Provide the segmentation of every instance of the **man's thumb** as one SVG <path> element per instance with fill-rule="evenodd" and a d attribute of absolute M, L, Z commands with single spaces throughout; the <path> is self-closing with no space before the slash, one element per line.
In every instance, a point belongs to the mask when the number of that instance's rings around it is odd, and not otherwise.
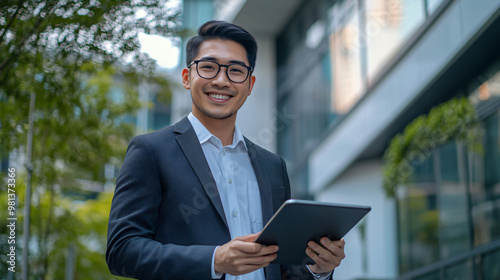
<path fill-rule="evenodd" d="M 240 236 L 233 239 L 238 240 L 246 242 L 254 242 L 256 238 L 260 235 L 260 232 L 256 233 L 243 236 Z"/>

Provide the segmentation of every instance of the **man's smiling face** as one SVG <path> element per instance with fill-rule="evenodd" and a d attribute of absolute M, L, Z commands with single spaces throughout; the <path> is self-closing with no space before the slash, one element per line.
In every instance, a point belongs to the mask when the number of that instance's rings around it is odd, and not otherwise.
<path fill-rule="evenodd" d="M 236 118 L 236 113 L 246 100 L 251 93 L 255 80 L 255 76 L 250 76 L 244 83 L 235 83 L 229 80 L 226 74 L 226 68 L 222 66 L 217 76 L 211 79 L 205 79 L 199 76 L 196 70 L 196 64 L 192 64 L 190 69 L 184 69 L 182 73 L 183 86 L 191 91 L 193 105 L 192 110 L 193 114 L 200 120 Z M 204 42 L 200 45 L 199 50 L 195 60 L 209 60 L 224 64 L 241 63 L 249 65 L 245 48 L 240 44 L 230 40 L 212 39 Z"/>

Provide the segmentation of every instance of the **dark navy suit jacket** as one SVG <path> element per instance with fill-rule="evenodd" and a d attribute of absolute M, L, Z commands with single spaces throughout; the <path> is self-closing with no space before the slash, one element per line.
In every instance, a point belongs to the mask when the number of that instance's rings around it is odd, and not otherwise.
<path fill-rule="evenodd" d="M 108 266 L 113 274 L 141 279 L 211 279 L 211 261 L 215 247 L 230 241 L 230 235 L 216 184 L 204 155 L 198 139 L 188 119 L 185 118 L 173 126 L 148 134 L 135 137 L 129 145 L 124 162 L 116 183 L 116 188 L 110 212 L 106 258 Z M 282 158 L 269 152 L 245 139 L 250 159 L 258 181 L 262 204 L 263 220 L 265 224 L 286 199 L 290 198 L 290 186 L 285 164 Z M 312 277 L 304 266 L 287 267 L 275 265 L 271 265 L 264 270 L 268 280 L 283 279 L 302 279 Z"/>

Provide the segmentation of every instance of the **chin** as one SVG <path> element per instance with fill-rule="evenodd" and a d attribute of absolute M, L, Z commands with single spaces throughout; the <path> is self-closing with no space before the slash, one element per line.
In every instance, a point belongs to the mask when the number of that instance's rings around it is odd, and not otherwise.
<path fill-rule="evenodd" d="M 211 118 L 214 119 L 222 120 L 227 119 L 233 116 L 235 114 L 233 113 L 228 114 L 226 113 L 216 113 L 212 114 L 205 114 L 206 116 Z"/>

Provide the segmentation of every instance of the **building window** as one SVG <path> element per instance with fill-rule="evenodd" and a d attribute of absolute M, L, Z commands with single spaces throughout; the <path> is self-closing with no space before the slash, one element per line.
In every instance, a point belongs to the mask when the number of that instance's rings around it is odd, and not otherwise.
<path fill-rule="evenodd" d="M 500 239 L 500 178 L 498 165 L 489 171 L 486 167 L 491 161 L 500 161 L 500 154 L 498 148 L 499 138 L 500 111 L 484 121 L 485 132 L 484 155 L 474 153 L 459 143 L 452 142 L 438 149 L 424 162 L 415 166 L 411 181 L 403 188 L 398 197 L 398 204 L 400 272 L 405 273 L 454 256 L 468 252 L 474 248 Z M 447 268 L 446 272 L 453 276 L 457 273 L 467 275 L 470 270 L 462 266 L 454 268 Z M 488 135 L 495 135 L 495 141 L 490 140 Z M 474 279 L 468 277 L 459 279 Z"/>
<path fill-rule="evenodd" d="M 471 194 L 472 208 L 472 214 L 475 239 L 473 244 L 477 246 L 486 244 L 496 239 L 500 239 L 500 154 L 499 147 L 500 139 L 499 135 L 500 129 L 500 112 L 497 112 L 484 120 L 485 133 L 485 152 L 483 156 L 476 156 L 475 161 L 475 165 L 474 176 L 471 181 L 473 185 Z"/>
<path fill-rule="evenodd" d="M 425 20 L 425 14 L 424 1 L 406 0 L 372 0 L 370 1 L 364 1 L 365 5 L 365 19 L 366 23 L 364 27 L 363 38 L 367 47 L 367 77 L 369 82 L 373 81 L 377 76 L 383 66 L 387 64 L 388 60 L 400 49 L 401 45 L 413 35 L 416 30 Z"/>
<path fill-rule="evenodd" d="M 500 270 L 496 264 L 500 263 L 500 255 L 498 246 L 482 253 L 472 253 L 475 248 L 490 248 L 491 244 L 500 240 L 500 67 L 499 60 L 491 69 L 478 78 L 469 97 L 475 104 L 482 123 L 483 131 L 483 153 L 474 152 L 460 143 L 451 142 L 433 151 L 423 163 L 413 163 L 414 170 L 410 182 L 401 189 L 397 196 L 398 206 L 400 272 L 405 273 L 458 256 L 462 256 L 462 260 L 447 266 L 437 266 L 436 270 L 414 279 L 434 279 L 433 277 L 452 279 L 475 279 L 477 270 L 485 277 L 480 279 L 496 279 L 500 277 Z M 483 262 L 475 262 L 480 258 Z"/>
<path fill-rule="evenodd" d="M 494 65 L 476 80 L 477 84 L 473 88 L 470 98 L 476 105 L 478 109 L 478 114 L 484 116 L 485 142 L 485 149 L 484 156 L 475 158 L 472 179 L 472 194 L 474 229 L 475 237 L 474 244 L 477 246 L 491 242 L 491 240 L 500 239 L 500 129 L 500 85 L 500 59 Z"/>
<path fill-rule="evenodd" d="M 332 110 L 335 114 L 344 114 L 348 112 L 361 96 L 363 91 L 363 81 L 361 69 L 361 56 L 359 18 L 360 15 L 357 1 L 348 1 L 334 6 L 331 15 L 332 19 L 335 19 L 333 23 L 333 31 L 330 35 L 329 40 L 332 74 L 331 104 Z"/>
<path fill-rule="evenodd" d="M 463 156 L 463 147 L 456 143 L 449 143 L 434 152 L 427 160 L 420 164 L 414 164 L 414 171 L 409 183 L 405 187 L 405 195 L 400 196 L 398 203 L 399 210 L 400 240 L 401 271 L 405 272 L 425 266 L 457 253 L 463 252 L 469 249 L 470 239 L 468 222 L 466 182 L 464 175 L 467 170 L 463 170 L 465 158 Z"/>
<path fill-rule="evenodd" d="M 315 144 L 314 140 L 318 138 L 327 126 L 333 117 L 329 105 L 329 96 L 323 93 L 329 91 L 331 86 L 329 72 L 329 64 L 324 62 L 329 60 L 327 54 L 323 59 L 307 72 L 303 78 L 302 83 L 291 89 L 289 93 L 278 105 L 279 117 L 278 131 L 279 153 L 287 159 L 296 161 L 298 153 L 294 153 L 297 149 L 304 150 L 310 148 Z"/>
<path fill-rule="evenodd" d="M 498 250 L 498 251 L 487 254 L 484 256 L 481 269 L 487 277 L 487 278 L 484 279 L 500 279 L 500 266 L 498 265 L 500 262 L 500 250 Z"/>

